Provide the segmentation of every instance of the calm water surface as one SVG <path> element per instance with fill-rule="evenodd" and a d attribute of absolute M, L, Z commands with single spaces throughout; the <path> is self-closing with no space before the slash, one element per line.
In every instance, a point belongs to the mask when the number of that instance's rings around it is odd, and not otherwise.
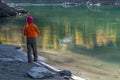
<path fill-rule="evenodd" d="M 61 6 L 35 6 L 30 5 L 32 6 L 23 6 L 26 10 L 30 10 L 29 15 L 31 15 L 35 18 L 34 21 L 36 25 L 38 25 L 41 32 L 41 36 L 38 40 L 38 46 L 40 50 L 53 52 L 51 51 L 69 51 L 71 52 L 89 56 L 96 59 L 104 62 L 114 69 L 115 69 L 119 70 L 120 64 L 120 15 L 120 7 L 108 6 L 104 6 L 97 8 L 83 6 L 75 7 L 69 7 L 65 8 Z M 0 40 L 2 43 L 9 44 L 17 45 L 21 46 L 25 46 L 25 37 L 23 37 L 22 33 L 22 29 L 26 23 L 25 21 L 25 17 L 24 16 L 22 17 L 14 17 L 2 19 L 0 19 Z"/>

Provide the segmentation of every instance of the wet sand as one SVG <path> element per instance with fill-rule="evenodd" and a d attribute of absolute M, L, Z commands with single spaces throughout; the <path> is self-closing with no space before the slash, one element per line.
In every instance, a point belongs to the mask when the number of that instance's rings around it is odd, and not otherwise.
<path fill-rule="evenodd" d="M 96 59 L 94 59 L 90 57 L 85 55 L 77 54 L 69 52 L 58 52 L 60 53 L 54 52 L 40 52 L 39 51 L 40 55 L 44 56 L 47 60 L 47 63 L 59 69 L 66 69 L 72 71 L 73 74 L 80 76 L 82 76 L 91 80 L 120 80 L 120 70 L 116 70 L 109 68 L 109 64 L 108 66 L 106 65 L 105 64 L 105 63 Z"/>

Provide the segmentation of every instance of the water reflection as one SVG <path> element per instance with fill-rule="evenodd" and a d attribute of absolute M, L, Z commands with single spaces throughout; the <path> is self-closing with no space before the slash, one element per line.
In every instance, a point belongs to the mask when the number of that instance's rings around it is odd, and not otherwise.
<path fill-rule="evenodd" d="M 44 26 L 43 31 L 43 35 L 45 36 L 42 37 L 43 41 L 42 39 L 43 43 L 42 41 L 43 46 L 43 50 L 49 49 L 52 44 L 50 44 L 51 42 L 51 40 L 50 40 L 52 36 L 51 37 L 51 32 L 49 24 L 48 26 Z"/>
<path fill-rule="evenodd" d="M 112 43 L 115 47 L 116 43 L 116 30 L 109 27 L 108 26 L 106 30 L 98 29 L 96 33 L 96 41 L 98 46 L 107 46 L 107 44 Z"/>
<path fill-rule="evenodd" d="M 22 42 L 21 30 L 18 25 L 10 24 L 6 24 L 8 25 L 0 25 L 0 39 L 1 43 L 6 44 L 19 45 L 20 47 L 23 43 Z"/>

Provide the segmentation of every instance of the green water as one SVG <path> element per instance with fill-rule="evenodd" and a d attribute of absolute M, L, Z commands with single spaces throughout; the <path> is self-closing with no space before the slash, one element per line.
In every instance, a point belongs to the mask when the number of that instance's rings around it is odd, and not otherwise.
<path fill-rule="evenodd" d="M 41 36 L 38 40 L 38 46 L 41 50 L 46 51 L 44 50 L 51 51 L 72 51 L 70 52 L 86 55 L 101 61 L 108 63 L 110 63 L 113 68 L 117 66 L 117 69 L 119 69 L 120 63 L 119 64 L 120 58 L 120 11 L 120 7 L 108 6 L 103 6 L 95 8 L 88 7 L 84 6 L 72 7 L 65 8 L 61 6 L 50 5 L 44 6 L 40 6 L 30 5 L 28 6 L 21 6 L 24 8 L 29 11 L 29 15 L 32 15 L 34 18 L 34 23 L 38 26 L 40 30 Z M 26 23 L 25 19 L 25 15 L 20 17 L 14 17 L 2 19 L 0 19 L 0 40 L 2 43 L 9 44 L 17 45 L 21 46 L 25 46 L 25 37 L 23 37 L 22 33 L 22 29 Z"/>
<path fill-rule="evenodd" d="M 120 50 L 119 52 L 120 44 L 120 35 L 119 37 L 120 31 L 120 18 L 119 13 L 120 15 L 119 7 L 108 6 L 104 6 L 99 8 L 87 8 L 86 6 L 74 7 L 64 8 L 60 6 L 37 6 L 41 8 L 36 8 L 36 6 L 31 6 L 31 8 L 29 7 L 25 8 L 32 11 L 29 13 L 35 17 L 36 21 L 36 22 L 42 31 L 41 32 L 43 41 L 46 40 L 46 42 L 42 42 L 43 49 L 44 48 L 51 49 L 55 49 L 55 50 L 61 47 L 65 48 L 67 51 L 68 49 L 70 50 L 79 53 L 88 54 L 86 55 L 91 55 L 94 57 L 96 57 L 109 62 L 118 63 L 119 65 L 120 55 Z"/>

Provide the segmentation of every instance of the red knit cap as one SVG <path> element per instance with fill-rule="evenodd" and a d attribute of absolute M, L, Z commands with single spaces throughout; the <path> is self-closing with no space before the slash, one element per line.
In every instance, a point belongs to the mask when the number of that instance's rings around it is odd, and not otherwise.
<path fill-rule="evenodd" d="M 28 24 L 33 23 L 33 17 L 29 16 L 26 18 L 26 20 Z"/>

